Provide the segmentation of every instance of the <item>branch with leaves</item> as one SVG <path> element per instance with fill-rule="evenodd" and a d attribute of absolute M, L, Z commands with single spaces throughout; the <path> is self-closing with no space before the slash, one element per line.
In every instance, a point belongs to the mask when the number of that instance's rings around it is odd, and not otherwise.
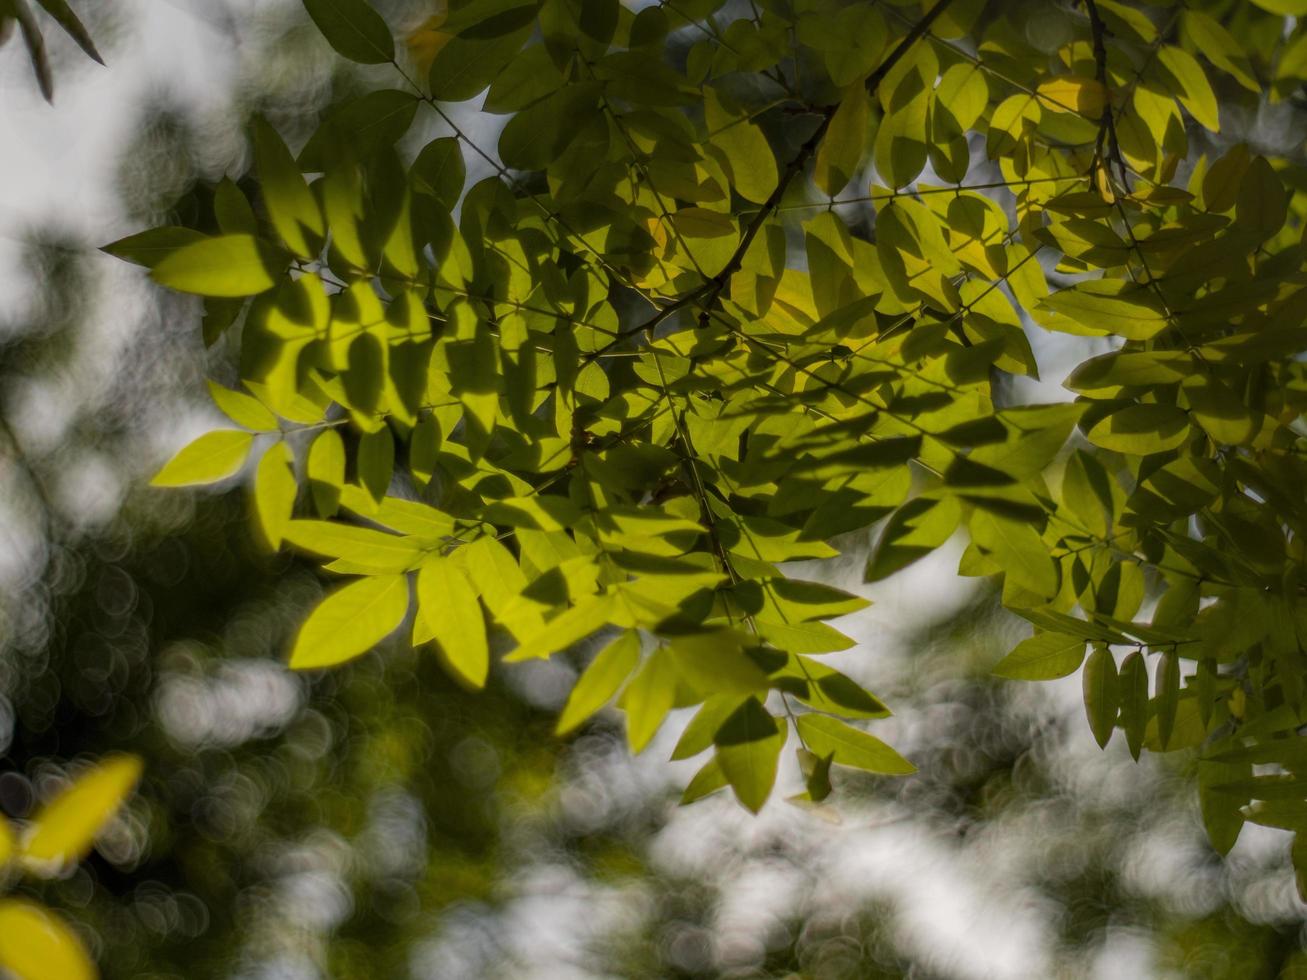
<path fill-rule="evenodd" d="M 632 750 L 643 751 L 674 707 L 696 708 L 672 756 L 705 758 L 684 799 L 728 788 L 752 811 L 772 794 L 782 748 L 793 731 L 810 804 L 838 790 L 840 767 L 902 776 L 913 766 L 869 731 L 889 709 L 827 660 L 854 646 L 837 621 L 867 604 L 860 596 L 794 575 L 794 562 L 831 558 L 852 535 L 871 543 L 864 577 L 881 581 L 965 535 L 960 573 L 992 580 L 1004 606 L 1032 629 L 994 668 L 1003 677 L 1045 680 L 1083 670 L 1088 727 L 1103 745 L 1121 731 L 1131 753 L 1199 751 L 1202 799 L 1213 843 L 1226 850 L 1245 818 L 1300 831 L 1303 704 L 1304 425 L 1299 245 L 1307 204 L 1288 163 L 1236 145 L 1216 160 L 1193 156 L 1186 185 L 1173 180 L 1194 136 L 1220 129 L 1210 72 L 1258 87 L 1221 21 L 1189 8 L 1160 24 L 1131 7 L 1088 1 L 1057 52 L 1030 49 L 1002 5 L 756 4 L 750 15 L 721 26 L 714 0 L 628 10 L 615 0 L 453 4 L 413 39 L 410 67 L 383 18 L 362 0 L 304 0 L 326 42 L 348 61 L 393 68 L 397 83 L 336 104 L 297 154 L 265 123 L 254 123 L 255 199 L 227 179 L 213 188 L 212 226 L 150 229 L 108 247 L 167 287 L 205 297 L 205 339 L 231 351 L 241 388 L 211 390 L 233 425 L 186 446 L 154 479 L 161 486 L 208 486 L 251 468 L 257 530 L 266 547 L 310 554 L 336 579 L 290 645 L 294 669 L 334 668 L 387 642 L 429 647 L 460 683 L 479 688 L 511 662 L 564 655 L 585 664 L 558 728 L 573 731 L 611 702 L 623 711 Z M 1060 403 L 1013 403 L 1011 379 L 1038 376 L 1034 332 L 1108 338 L 1113 349 L 1075 367 Z M 453 122 L 445 104 L 475 99 L 505 122 L 493 148 Z M 450 131 L 408 159 L 395 149 L 422 110 Z M 1109 44 L 1135 75 L 1112 103 Z M 465 151 L 490 164 L 493 176 L 467 187 Z"/>

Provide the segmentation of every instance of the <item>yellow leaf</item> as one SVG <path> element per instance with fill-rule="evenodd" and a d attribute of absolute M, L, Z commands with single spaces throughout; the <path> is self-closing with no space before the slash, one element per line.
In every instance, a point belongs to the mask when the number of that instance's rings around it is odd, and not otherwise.
<path fill-rule="evenodd" d="M 34 903 L 22 900 L 11 899 L 0 902 L 0 969 L 17 980 L 92 980 L 99 975 L 81 941 L 71 929 L 49 911 Z"/>
<path fill-rule="evenodd" d="M 1097 80 L 1073 76 L 1059 76 L 1044 80 L 1037 88 L 1037 93 L 1045 108 L 1058 112 L 1074 112 L 1094 120 L 1101 117 L 1107 103 L 1107 94 L 1103 85 Z"/>
<path fill-rule="evenodd" d="M 267 545 L 274 551 L 280 548 L 285 527 L 290 520 L 298 489 L 298 485 L 292 469 L 292 455 L 288 446 L 284 442 L 273 445 L 264 455 L 257 468 L 254 487 L 254 514 L 257 525 Z"/>
<path fill-rule="evenodd" d="M 441 3 L 439 12 L 425 20 L 407 39 L 407 45 L 411 58 L 423 77 L 427 75 L 437 54 L 452 36 L 440 30 L 446 19 L 445 4 Z"/>
<path fill-rule="evenodd" d="M 177 487 L 215 483 L 234 475 L 240 470 L 244 463 L 253 439 L 252 433 L 238 430 L 218 430 L 204 434 L 180 450 L 150 481 L 153 487 Z"/>
<path fill-rule="evenodd" d="M 0 872 L 5 867 L 13 856 L 15 848 L 15 841 L 12 826 L 4 817 L 0 815 Z"/>
<path fill-rule="evenodd" d="M 827 194 L 833 197 L 849 183 L 862 160 L 869 127 L 870 101 L 863 86 L 859 83 L 845 94 L 816 153 L 814 178 L 819 187 Z"/>
<path fill-rule="evenodd" d="M 78 777 L 73 784 L 47 803 L 32 820 L 21 844 L 23 862 L 29 870 L 42 875 L 56 875 L 68 866 L 81 860 L 89 850 L 96 836 L 136 785 L 142 773 L 142 762 L 137 756 L 111 755 Z"/>

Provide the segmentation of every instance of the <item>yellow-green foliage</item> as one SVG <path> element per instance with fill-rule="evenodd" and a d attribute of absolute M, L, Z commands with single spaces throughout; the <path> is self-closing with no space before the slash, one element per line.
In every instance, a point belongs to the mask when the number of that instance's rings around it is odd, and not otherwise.
<path fill-rule="evenodd" d="M 237 330 L 242 392 L 214 388 L 215 401 L 240 429 L 207 434 L 162 469 L 158 484 L 221 480 L 258 455 L 254 512 L 265 541 L 317 556 L 341 583 L 305 621 L 290 664 L 326 668 L 362 654 L 406 621 L 463 684 L 481 686 L 496 662 L 546 657 L 596 636 L 606 644 L 580 680 L 558 726 L 570 731 L 612 699 L 626 712 L 632 748 L 641 750 L 673 707 L 701 705 L 674 755 L 709 754 L 686 799 L 728 786 L 753 810 L 767 799 L 789 730 L 794 728 L 813 799 L 830 792 L 830 764 L 903 775 L 912 765 L 850 721 L 884 717 L 882 702 L 816 658 L 853 644 L 831 621 L 865 604 L 840 590 L 794 578 L 789 561 L 836 556 L 835 542 L 886 519 L 866 567 L 869 581 L 887 577 L 965 531 L 964 574 L 1001 577 L 1003 603 L 1035 626 L 997 670 L 1027 680 L 1083 673 L 1090 728 L 1103 744 L 1121 727 L 1133 753 L 1204 746 L 1202 803 L 1214 843 L 1228 848 L 1243 819 L 1307 829 L 1304 742 L 1304 501 L 1304 174 L 1295 164 L 1221 132 L 1228 112 L 1287 97 L 1304 80 L 1304 27 L 1284 28 L 1299 3 L 1166 5 L 755 0 L 733 21 L 711 0 L 628 9 L 616 0 L 465 0 L 425 25 L 406 48 L 364 0 L 304 0 L 327 43 L 390 85 L 339 105 L 296 158 L 267 123 L 253 123 L 256 201 L 225 181 L 216 195 L 214 228 L 149 230 L 110 247 L 168 287 L 206 296 L 206 340 Z M 1110 341 L 1070 374 L 1064 403 L 1018 404 L 1011 378 L 1038 372 L 1029 336 L 1044 331 Z M 504 122 L 497 146 L 455 128 L 444 106 L 471 99 Z M 394 147 L 422 116 L 446 132 L 411 158 Z M 465 187 L 469 161 L 495 174 Z"/>

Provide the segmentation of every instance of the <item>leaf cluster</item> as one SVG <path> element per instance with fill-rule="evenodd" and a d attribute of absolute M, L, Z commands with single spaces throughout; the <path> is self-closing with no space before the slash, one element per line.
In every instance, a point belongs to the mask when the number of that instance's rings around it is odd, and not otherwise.
<path fill-rule="evenodd" d="M 1298 730 L 1304 722 L 1304 509 L 1303 172 L 1287 160 L 1221 139 L 1228 106 L 1285 98 L 1302 80 L 1303 27 L 1284 32 L 1287 4 L 1142 9 L 1111 0 L 1046 13 L 1058 28 L 1037 44 L 1022 26 L 1024 6 L 964 0 L 890 4 L 762 0 L 734 20 L 713 0 L 628 9 L 614 0 L 464 0 L 399 44 L 365 0 L 304 0 L 308 13 L 339 56 L 392 71 L 395 84 L 338 104 L 297 154 L 263 121 L 252 123 L 257 196 L 226 179 L 213 190 L 217 228 L 157 227 L 107 247 L 167 287 L 205 297 L 204 338 L 236 352 L 241 388 L 210 387 L 232 426 L 200 437 L 158 472 L 159 486 L 207 485 L 253 467 L 252 516 L 268 546 L 313 554 L 339 583 L 306 618 L 291 652 L 292 668 L 328 668 L 364 653 L 400 628 L 471 688 L 485 684 L 493 665 L 594 650 L 558 722 L 568 732 L 612 701 L 624 711 L 631 748 L 643 750 L 673 708 L 697 708 L 672 757 L 707 756 L 684 798 L 729 788 L 751 810 L 764 804 L 792 729 L 813 802 L 830 793 L 831 764 L 900 775 L 913 766 L 859 724 L 889 714 L 883 702 L 821 659 L 854 644 L 832 621 L 867 604 L 859 597 L 795 575 L 793 562 L 831 558 L 852 533 L 878 528 L 865 576 L 880 581 L 965 534 L 961 573 L 1000 581 L 1003 603 L 1035 628 L 995 669 L 1008 678 L 1048 679 L 1083 670 L 1089 727 L 1103 745 L 1120 729 L 1132 753 L 1202 746 L 1203 807 L 1214 844 L 1228 848 L 1243 819 L 1307 830 Z M 1104 338 L 1109 349 L 1071 372 L 1066 402 L 1022 404 L 1005 397 L 1013 377 L 1038 377 L 1032 334 Z M 504 122 L 494 147 L 457 127 L 444 106 L 474 99 Z M 449 130 L 410 158 L 396 149 L 421 112 Z M 471 156 L 494 174 L 467 187 Z"/>

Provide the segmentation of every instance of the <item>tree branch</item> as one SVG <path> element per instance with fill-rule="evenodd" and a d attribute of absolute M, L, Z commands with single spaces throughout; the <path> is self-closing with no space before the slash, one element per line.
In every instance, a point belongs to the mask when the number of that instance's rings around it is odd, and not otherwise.
<path fill-rule="evenodd" d="M 740 270 L 745 255 L 764 224 L 778 209 L 784 195 L 795 178 L 802 173 L 808 162 L 816 152 L 839 106 L 837 102 L 819 109 L 819 124 L 781 174 L 776 186 L 746 227 L 738 245 L 722 270 L 695 288 L 662 308 L 647 320 L 631 328 L 591 355 L 598 356 L 628 337 L 653 329 L 673 313 L 692 305 L 701 305 L 704 316 L 710 315 L 731 277 Z M 884 79 L 950 4 L 953 0 L 940 0 L 908 32 L 890 54 L 865 80 L 867 94 L 874 96 Z"/>
<path fill-rule="evenodd" d="M 1103 88 L 1104 105 L 1100 121 L 1100 130 L 1097 142 L 1097 158 L 1106 169 L 1109 162 L 1116 165 L 1124 190 L 1130 191 L 1126 166 L 1119 144 L 1111 100 L 1107 66 L 1106 29 L 1095 0 L 1083 0 L 1089 18 L 1097 80 Z M 1105 142 L 1107 147 L 1106 159 L 1103 153 Z"/>

